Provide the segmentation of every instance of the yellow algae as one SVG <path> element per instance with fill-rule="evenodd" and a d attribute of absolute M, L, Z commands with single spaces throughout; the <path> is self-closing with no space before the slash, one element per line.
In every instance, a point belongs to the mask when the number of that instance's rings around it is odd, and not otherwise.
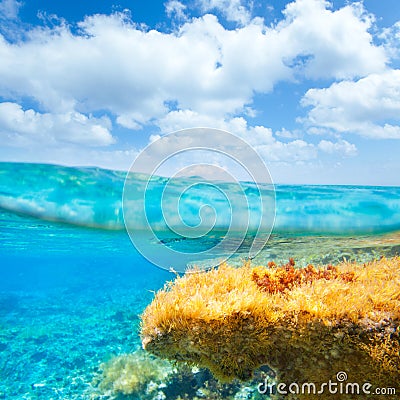
<path fill-rule="evenodd" d="M 240 268 L 233 268 L 225 264 L 206 272 L 189 273 L 168 284 L 158 293 L 142 315 L 141 335 L 144 348 L 155 355 L 173 360 L 183 361 L 209 368 L 212 373 L 221 380 L 248 379 L 256 368 L 266 364 L 277 373 L 278 380 L 285 382 L 312 382 L 320 384 L 334 378 L 338 372 L 345 371 L 352 382 L 367 382 L 380 387 L 392 387 L 400 382 L 400 257 L 382 259 L 365 264 L 343 263 L 335 267 L 315 268 L 310 266 L 302 270 L 294 270 L 292 259 L 286 266 L 276 267 L 272 262 L 269 267 L 244 265 Z"/>

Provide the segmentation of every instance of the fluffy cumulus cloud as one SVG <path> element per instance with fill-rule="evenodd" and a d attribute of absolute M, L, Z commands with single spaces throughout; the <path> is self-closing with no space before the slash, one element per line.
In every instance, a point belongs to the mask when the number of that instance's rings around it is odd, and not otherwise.
<path fill-rule="evenodd" d="M 3 139 L 3 143 L 10 146 L 36 146 L 64 144 L 73 144 L 95 146 L 102 146 L 114 143 L 114 139 L 110 133 L 110 121 L 104 117 L 99 119 L 91 116 L 86 116 L 77 112 L 55 113 L 39 113 L 31 109 L 23 110 L 21 106 L 15 103 L 8 102 L 0 103 L 0 135 Z"/>
<path fill-rule="evenodd" d="M 379 36 L 380 39 L 383 40 L 387 53 L 394 59 L 400 59 L 400 20 L 388 28 L 385 28 Z"/>
<path fill-rule="evenodd" d="M 16 19 L 18 15 L 19 10 L 22 5 L 22 2 L 17 1 L 13 0 L 2 0 L 0 3 L 0 18 Z"/>
<path fill-rule="evenodd" d="M 367 137 L 379 139 L 400 139 L 400 70 L 388 70 L 379 74 L 371 74 L 364 78 L 354 81 L 344 81 L 332 84 L 329 88 L 319 89 L 311 89 L 307 92 L 302 100 L 302 105 L 311 107 L 305 122 L 312 127 L 325 128 L 338 133 L 355 133 Z"/>
<path fill-rule="evenodd" d="M 224 120 L 218 119 L 214 119 L 208 115 L 202 115 L 189 110 L 180 110 L 178 111 L 169 113 L 160 123 L 163 130 L 170 132 L 183 128 L 200 127 L 212 127 L 230 132 L 238 136 L 243 139 L 257 151 L 267 162 L 279 162 L 283 161 L 289 163 L 305 162 L 313 160 L 317 157 L 318 147 L 301 139 L 297 139 L 288 141 L 280 141 L 272 130 L 263 126 L 250 126 L 243 117 L 238 117 Z"/>
<path fill-rule="evenodd" d="M 341 140 L 337 142 L 334 142 L 326 140 L 321 140 L 318 145 L 318 148 L 324 152 L 331 154 L 334 153 L 339 153 L 345 156 L 355 156 L 357 153 L 357 149 L 355 145 L 348 142 L 344 140 Z"/>
<path fill-rule="evenodd" d="M 249 9 L 249 5 L 243 4 L 241 0 L 197 0 L 197 4 L 199 5 L 203 12 L 208 12 L 217 10 L 223 14 L 228 21 L 236 22 L 242 25 L 246 24 L 250 21 L 251 17 L 251 10 Z"/>
<path fill-rule="evenodd" d="M 298 0 L 286 6 L 285 19 L 273 27 L 266 27 L 260 19 L 254 19 L 240 29 L 230 30 L 224 28 L 215 16 L 208 14 L 184 23 L 177 32 L 165 33 L 154 30 L 144 31 L 123 14 L 88 16 L 79 26 L 80 34 L 72 33 L 67 25 L 50 28 L 34 29 L 28 33 L 28 39 L 20 43 L 11 44 L 1 37 L 0 46 L 0 94 L 12 98 L 31 96 L 50 112 L 64 112 L 74 110 L 85 113 L 104 109 L 115 115 L 120 123 L 129 128 L 136 127 L 165 116 L 170 111 L 168 106 L 172 101 L 180 108 L 221 116 L 242 111 L 246 104 L 250 103 L 255 92 L 270 92 L 278 81 L 294 79 L 297 73 L 313 78 L 324 76 L 349 78 L 383 70 L 385 63 L 384 49 L 373 45 L 368 29 L 372 21 L 359 6 L 347 6 L 337 11 L 328 10 L 323 0 Z"/>
<path fill-rule="evenodd" d="M 186 19 L 186 16 L 185 11 L 187 7 L 184 4 L 177 0 L 170 0 L 166 3 L 165 4 L 165 8 L 166 12 L 169 17 L 175 17 L 182 20 Z"/>
<path fill-rule="evenodd" d="M 282 43 L 288 46 L 287 51 L 289 52 L 288 63 L 297 67 L 309 78 L 322 78 L 333 77 L 340 79 L 366 75 L 373 72 L 383 71 L 387 59 L 384 49 L 373 45 L 373 38 L 369 32 L 374 20 L 373 16 L 367 13 L 361 3 L 354 3 L 333 12 L 329 8 L 330 3 L 322 0 L 298 0 L 288 4 L 284 12 L 286 18 L 278 24 L 277 29 L 281 37 Z"/>
<path fill-rule="evenodd" d="M 298 166 L 315 160 L 319 149 L 314 145 L 301 140 L 286 142 L 278 141 L 271 129 L 260 126 L 249 126 L 243 118 L 235 118 L 234 120 L 222 122 L 219 128 L 225 130 L 225 134 L 213 134 L 211 142 L 202 135 L 202 130 L 208 128 L 200 128 L 189 131 L 188 135 L 180 138 L 178 143 L 173 135 L 163 136 L 161 142 L 155 142 L 160 138 L 159 134 L 151 137 L 152 145 L 161 148 L 157 151 L 152 150 L 157 157 L 161 154 L 167 154 L 171 157 L 162 157 L 163 161 L 161 169 L 165 175 L 169 175 L 184 171 L 190 175 L 200 175 L 204 177 L 204 173 L 210 166 L 210 174 L 214 167 L 219 167 L 215 170 L 221 169 L 217 175 L 221 177 L 220 172 L 225 171 L 241 180 L 248 180 L 247 170 L 256 175 L 259 180 L 263 182 L 269 181 L 268 174 L 264 175 L 265 170 L 260 170 L 259 162 L 260 158 L 269 166 L 274 165 L 283 165 Z M 232 137 L 232 132 L 248 144 L 244 145 L 242 141 L 236 142 Z M 193 146 L 202 146 L 201 150 L 189 151 Z M 187 149 L 177 153 L 177 147 Z M 224 128 L 229 128 L 228 134 Z M 203 173 L 199 172 L 204 169 Z"/>
<path fill-rule="evenodd" d="M 303 135 L 283 129 L 276 133 L 261 124 L 249 124 L 249 118 L 255 115 L 252 109 L 256 94 L 271 93 L 279 82 L 306 81 L 310 84 L 336 81 L 329 88 L 308 90 L 301 103 L 310 108 L 303 122 L 312 130 L 358 133 L 365 136 L 386 138 L 400 136 L 399 126 L 394 123 L 399 114 L 399 71 L 388 70 L 389 56 L 388 45 L 376 45 L 371 34 L 375 18 L 368 14 L 361 3 L 354 3 L 335 10 L 325 0 L 296 0 L 286 5 L 281 21 L 267 26 L 262 18 L 253 16 L 251 7 L 243 0 L 197 0 L 192 3 L 199 7 L 203 15 L 191 19 L 188 6 L 177 0 L 170 0 L 165 3 L 166 14 L 180 22 L 170 31 L 147 29 L 131 20 L 129 12 L 89 16 L 72 28 L 66 22 L 50 27 L 36 27 L 25 30 L 20 39 L 0 35 L 0 96 L 4 102 L 0 104 L 0 135 L 9 146 L 23 146 L 32 143 L 58 143 L 87 146 L 109 146 L 117 140 L 110 132 L 123 128 L 130 130 L 133 136 L 141 129 L 162 134 L 185 127 L 210 126 L 234 132 L 254 146 L 267 160 L 305 162 L 316 159 L 319 153 L 355 155 L 357 150 L 353 144 L 340 139 L 336 142 L 321 140 L 319 144 L 308 142 Z M 10 0 L 0 2 L 0 12 L 15 20 L 21 3 Z M 228 28 L 222 19 L 217 18 L 222 14 L 227 21 L 236 22 L 234 29 Z M 25 107 L 22 98 L 37 106 Z"/>

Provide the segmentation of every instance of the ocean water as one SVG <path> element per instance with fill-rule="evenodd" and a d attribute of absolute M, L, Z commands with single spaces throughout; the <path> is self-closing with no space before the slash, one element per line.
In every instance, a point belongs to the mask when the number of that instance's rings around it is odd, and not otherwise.
<path fill-rule="evenodd" d="M 0 163 L 0 399 L 68 399 L 113 398 L 110 394 L 100 393 L 96 384 L 102 363 L 114 355 L 136 352 L 140 349 L 139 327 L 140 315 L 157 290 L 175 277 L 174 273 L 156 266 L 143 257 L 133 245 L 125 229 L 122 195 L 126 173 L 95 168 L 72 168 L 35 164 Z M 268 244 L 251 260 L 255 264 L 264 264 L 269 261 L 285 262 L 293 256 L 297 265 L 337 263 L 345 259 L 363 262 L 375 258 L 400 254 L 400 187 L 314 186 L 277 185 L 275 189 L 276 219 Z M 219 209 L 218 229 L 196 241 L 174 234 L 160 223 L 160 210 L 151 203 L 149 210 L 158 228 L 158 241 L 151 244 L 152 253 L 168 246 L 176 251 L 197 254 L 197 250 L 211 247 L 225 236 L 229 219 L 224 213 L 225 207 Z M 207 186 L 185 198 L 190 206 L 181 210 L 185 221 L 190 227 L 199 223 L 199 206 L 209 196 Z M 248 255 L 247 240 L 253 240 L 251 234 L 228 261 L 239 266 Z M 129 229 L 141 234 L 145 223 L 133 215 L 125 215 Z M 251 398 L 253 392 L 249 389 L 246 397 L 238 396 L 244 389 L 238 386 L 235 394 L 220 394 L 213 398 Z M 154 395 L 144 392 L 118 398 L 163 398 L 157 390 Z M 154 202 L 160 199 L 159 192 L 163 187 L 164 177 L 152 186 Z M 186 392 L 186 398 L 195 398 L 175 381 L 174 398 Z M 132 178 L 139 191 L 144 185 L 145 177 L 138 175 Z M 249 184 L 243 184 L 246 193 L 254 196 L 254 188 Z M 223 191 L 231 194 L 236 188 L 227 182 Z M 212 265 L 213 259 L 202 258 L 202 266 Z"/>

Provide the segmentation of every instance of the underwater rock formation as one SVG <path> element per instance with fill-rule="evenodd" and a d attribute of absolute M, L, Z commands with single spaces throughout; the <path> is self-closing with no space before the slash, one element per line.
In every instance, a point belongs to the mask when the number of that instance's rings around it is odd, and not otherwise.
<path fill-rule="evenodd" d="M 124 354 L 111 358 L 108 362 L 101 364 L 100 368 L 102 372 L 100 380 L 99 388 L 101 395 L 110 396 L 121 394 L 126 395 L 138 394 L 145 389 L 149 382 L 161 382 L 171 371 L 171 367 L 169 363 L 163 360 L 155 359 L 141 351 L 129 354 Z"/>
<path fill-rule="evenodd" d="M 254 377 L 253 381 L 244 383 L 236 380 L 230 383 L 221 382 L 214 378 L 209 370 L 187 365 L 186 363 L 178 363 L 174 365 L 165 360 L 153 356 L 140 349 L 133 353 L 116 355 L 100 365 L 100 370 L 92 382 L 91 391 L 87 397 L 91 399 L 125 399 L 156 400 L 181 400 L 185 399 L 198 400 L 204 399 L 211 400 L 230 399 L 241 400 L 248 399 L 257 400 L 264 399 L 257 392 L 258 383 L 266 379 L 273 382 L 273 376 L 269 375 L 270 371 L 266 368 L 258 370 Z"/>
<path fill-rule="evenodd" d="M 295 269 L 293 259 L 286 266 L 276 267 L 272 262 L 268 267 L 251 267 L 249 263 L 240 268 L 234 268 L 224 265 L 206 272 L 193 272 L 177 278 L 156 294 L 155 298 L 142 315 L 142 341 L 144 349 L 160 357 L 181 361 L 207 368 L 219 379 L 228 381 L 237 378 L 245 380 L 250 378 L 255 369 L 266 364 L 276 372 L 278 380 L 286 384 L 312 382 L 318 390 L 330 380 L 334 382 L 340 372 L 346 372 L 342 387 L 349 383 L 369 383 L 371 394 L 374 387 L 395 388 L 399 394 L 400 371 L 400 256 L 360 265 L 344 263 L 334 267 Z M 301 391 L 293 398 L 303 398 Z M 341 391 L 337 398 L 346 398 Z M 369 394 L 364 391 L 363 398 L 368 398 Z M 341 380 L 336 382 L 338 388 Z"/>

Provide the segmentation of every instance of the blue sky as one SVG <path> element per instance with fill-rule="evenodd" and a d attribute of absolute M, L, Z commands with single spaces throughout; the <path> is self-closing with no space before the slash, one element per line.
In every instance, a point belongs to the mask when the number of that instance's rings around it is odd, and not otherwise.
<path fill-rule="evenodd" d="M 93 165 L 116 169 L 128 169 L 138 152 L 154 139 L 178 129 L 202 126 L 224 129 L 244 139 L 257 150 L 268 166 L 275 183 L 292 183 L 400 185 L 400 8 L 397 0 L 334 1 L 312 0 L 280 1 L 235 0 L 147 1 L 138 0 L 66 2 L 1 0 L 0 8 L 0 160 L 55 163 L 66 165 Z"/>

